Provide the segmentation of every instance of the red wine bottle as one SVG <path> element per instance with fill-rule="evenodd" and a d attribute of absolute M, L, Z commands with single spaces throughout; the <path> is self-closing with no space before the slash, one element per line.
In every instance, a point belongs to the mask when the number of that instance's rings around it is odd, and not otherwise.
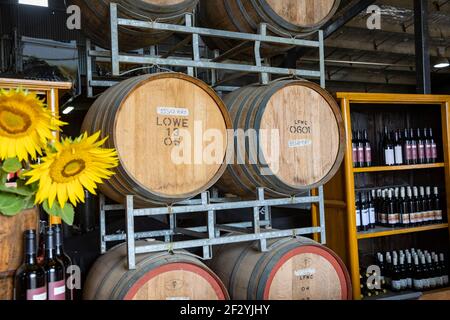
<path fill-rule="evenodd" d="M 415 165 L 416 164 L 418 163 L 418 147 L 417 142 L 414 136 L 414 132 L 413 129 L 410 129 L 410 133 L 411 151 L 411 164 Z"/>
<path fill-rule="evenodd" d="M 56 254 L 56 258 L 60 260 L 63 264 L 67 276 L 67 271 L 70 266 L 72 265 L 72 261 L 70 257 L 64 252 L 63 239 L 62 226 L 60 225 L 56 225 L 54 226 L 55 236 L 55 244 L 56 248 L 55 252 Z M 67 286 L 67 280 L 66 283 L 66 300 L 73 300 L 74 293 L 72 287 Z"/>
<path fill-rule="evenodd" d="M 47 290 L 48 300 L 65 300 L 66 285 L 65 282 L 65 270 L 63 264 L 56 256 L 55 232 L 53 227 L 48 227 L 46 231 L 45 256 L 43 267 L 46 273 L 47 286 Z"/>
<path fill-rule="evenodd" d="M 37 246 L 36 241 L 36 230 L 29 230 L 24 232 L 24 245 L 25 247 L 24 262 L 16 272 L 14 286 L 14 300 L 47 300 L 46 278 L 44 269 L 37 264 L 36 251 Z"/>
<path fill-rule="evenodd" d="M 424 129 L 425 148 L 425 153 L 426 163 L 433 163 L 432 158 L 432 144 L 430 138 L 428 134 L 428 128 Z"/>
<path fill-rule="evenodd" d="M 409 136 L 409 130 L 407 129 L 404 130 L 403 145 L 403 150 L 404 160 L 405 164 L 410 165 L 414 164 L 413 163 L 412 158 L 412 147 L 411 142 Z"/>
<path fill-rule="evenodd" d="M 421 134 L 421 130 L 419 129 L 417 129 L 417 139 L 418 157 L 418 163 L 421 164 L 425 164 L 426 162 L 426 147 L 425 140 L 422 139 Z"/>
<path fill-rule="evenodd" d="M 429 137 L 431 145 L 431 161 L 432 163 L 436 163 L 438 158 L 438 153 L 436 141 L 435 142 L 433 135 L 433 131 L 431 127 L 429 130 Z"/>
<path fill-rule="evenodd" d="M 364 130 L 364 144 L 363 142 L 364 147 L 365 165 L 367 167 L 371 167 L 372 165 L 372 149 L 371 144 L 368 138 L 368 134 L 367 130 Z"/>
<path fill-rule="evenodd" d="M 360 195 L 358 194 L 356 194 L 356 202 L 355 206 L 356 212 L 356 227 L 358 232 L 361 231 L 362 227 L 361 203 L 360 199 Z"/>
<path fill-rule="evenodd" d="M 383 148 L 382 146 L 383 151 L 384 161 L 386 166 L 391 166 L 395 165 L 395 158 L 394 143 L 392 142 L 390 134 L 386 126 L 384 129 Z"/>
<path fill-rule="evenodd" d="M 352 147 L 353 163 L 353 167 L 358 167 L 358 145 L 357 136 L 354 130 L 352 133 Z"/>
<path fill-rule="evenodd" d="M 364 140 L 360 131 L 358 131 L 357 134 L 357 138 L 358 144 L 357 142 L 358 158 L 358 164 L 357 166 L 361 168 L 364 167 L 365 167 L 365 145 Z"/>
<path fill-rule="evenodd" d="M 401 141 L 401 133 L 402 132 L 399 131 L 395 132 L 395 141 L 394 146 L 395 164 L 397 165 L 402 165 L 404 164 L 403 147 Z"/>

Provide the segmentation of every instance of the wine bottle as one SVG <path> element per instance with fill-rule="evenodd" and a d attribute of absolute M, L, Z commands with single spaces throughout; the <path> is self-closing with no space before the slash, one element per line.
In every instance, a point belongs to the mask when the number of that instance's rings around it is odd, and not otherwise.
<path fill-rule="evenodd" d="M 367 194 L 368 198 L 369 216 L 369 225 L 370 229 L 374 229 L 376 225 L 376 220 L 375 201 L 374 202 L 375 194 L 375 190 L 373 190 Z"/>
<path fill-rule="evenodd" d="M 400 134 L 397 130 L 397 132 L 395 132 L 395 139 L 394 150 L 395 164 L 398 165 L 402 165 L 404 164 L 403 149 L 402 142 L 401 144 L 400 138 Z"/>
<path fill-rule="evenodd" d="M 394 214 L 395 226 L 400 226 L 401 216 L 401 210 L 400 193 L 399 188 L 395 188 L 394 191 L 394 196 L 393 200 L 394 204 Z"/>
<path fill-rule="evenodd" d="M 413 289 L 416 291 L 422 291 L 423 289 L 423 275 L 421 265 L 419 262 L 419 258 L 418 255 L 415 255 L 414 258 L 414 268 L 413 285 Z"/>
<path fill-rule="evenodd" d="M 368 231 L 370 228 L 370 217 L 369 208 L 366 196 L 364 192 L 362 192 L 361 194 L 360 192 L 361 202 L 361 227 L 362 225 L 361 231 Z"/>
<path fill-rule="evenodd" d="M 435 142 L 433 135 L 433 131 L 431 127 L 429 130 L 429 137 L 431 145 L 431 155 L 432 163 L 436 163 L 438 158 L 438 151 L 436 141 Z"/>
<path fill-rule="evenodd" d="M 430 275 L 426 261 L 425 255 L 421 253 L 420 260 L 422 270 L 423 278 L 423 290 L 426 291 L 430 289 Z"/>
<path fill-rule="evenodd" d="M 440 264 L 442 272 L 442 279 L 444 287 L 448 286 L 449 282 L 449 272 L 448 267 L 446 263 L 445 258 L 443 253 L 441 253 L 440 256 Z"/>
<path fill-rule="evenodd" d="M 438 187 L 436 187 L 434 188 L 433 199 L 433 205 L 434 217 L 434 221 L 437 223 L 439 223 L 443 222 L 443 214 L 441 204 L 440 205 L 439 191 Z"/>
<path fill-rule="evenodd" d="M 358 156 L 358 167 L 360 168 L 365 167 L 365 161 L 364 142 L 361 131 L 359 131 L 357 132 L 357 136 L 358 144 L 357 142 Z"/>
<path fill-rule="evenodd" d="M 47 292 L 48 300 L 65 300 L 65 291 L 66 286 L 65 281 L 65 270 L 63 264 L 56 256 L 55 233 L 53 227 L 48 227 L 46 231 L 45 256 L 43 267 L 46 273 L 47 287 Z"/>
<path fill-rule="evenodd" d="M 386 255 L 385 273 L 385 274 L 384 278 L 388 287 L 391 287 L 391 278 L 392 262 L 392 258 L 389 252 L 387 252 Z"/>
<path fill-rule="evenodd" d="M 364 130 L 364 144 L 363 142 L 364 147 L 365 165 L 367 167 L 371 167 L 372 165 L 372 149 L 371 144 L 368 138 L 368 134 L 367 130 Z"/>
<path fill-rule="evenodd" d="M 387 214 L 388 206 L 388 202 L 386 194 L 386 190 L 382 190 L 382 195 L 380 203 L 380 214 L 379 212 L 380 218 L 380 224 L 383 226 L 388 226 L 388 218 Z"/>
<path fill-rule="evenodd" d="M 44 269 L 38 265 L 36 253 L 37 249 L 37 238 L 35 230 L 29 230 L 24 232 L 24 245 L 25 249 L 24 256 L 24 262 L 18 269 L 15 274 L 14 289 L 14 300 L 47 300 L 46 278 Z"/>
<path fill-rule="evenodd" d="M 430 138 L 428 134 L 428 128 L 424 129 L 425 150 L 425 153 L 426 163 L 433 163 L 432 150 L 432 143 Z"/>
<path fill-rule="evenodd" d="M 422 204 L 422 224 L 425 225 L 429 224 L 430 218 L 429 220 L 429 215 L 428 202 L 425 196 L 425 190 L 423 186 L 422 185 L 419 189 L 419 198 Z"/>
<path fill-rule="evenodd" d="M 42 265 L 45 255 L 45 231 L 47 227 L 47 222 L 43 220 L 41 220 L 39 224 L 39 237 L 37 253 L 37 263 L 40 265 Z"/>
<path fill-rule="evenodd" d="M 441 266 L 439 262 L 439 256 L 436 254 L 434 254 L 433 257 L 433 261 L 436 274 L 436 283 L 437 287 L 442 288 L 444 285 L 443 272 Z"/>
<path fill-rule="evenodd" d="M 411 127 L 410 132 L 411 151 L 411 164 L 415 164 L 414 165 L 418 163 L 418 147 L 417 142 L 415 138 L 413 129 Z"/>
<path fill-rule="evenodd" d="M 354 130 L 352 133 L 352 142 L 353 160 L 353 165 L 356 169 L 358 166 L 358 145 L 357 136 Z"/>
<path fill-rule="evenodd" d="M 410 214 L 409 209 L 408 202 L 406 198 L 406 189 L 403 187 L 402 186 L 400 193 L 401 196 L 400 203 L 401 225 L 403 227 L 409 227 L 410 225 Z"/>
<path fill-rule="evenodd" d="M 409 132 L 406 128 L 404 131 L 403 148 L 403 154 L 405 159 L 404 160 L 405 164 L 410 165 L 414 164 L 413 163 L 412 158 L 412 149 L 411 142 L 409 138 Z"/>
<path fill-rule="evenodd" d="M 67 271 L 70 266 L 72 266 L 72 262 L 70 257 L 64 252 L 63 240 L 62 227 L 61 225 L 56 225 L 54 226 L 55 238 L 55 243 L 56 251 L 55 249 L 56 258 L 60 260 L 63 264 L 67 276 Z M 68 286 L 67 281 L 66 282 L 66 290 L 65 299 L 68 300 L 73 300 L 74 296 L 73 297 L 74 294 L 72 286 Z"/>
<path fill-rule="evenodd" d="M 413 187 L 413 191 L 415 206 L 416 210 L 415 214 L 416 218 L 416 222 L 415 225 L 417 226 L 421 226 L 423 223 L 423 211 L 422 202 L 419 196 L 419 192 L 417 187 Z"/>
<path fill-rule="evenodd" d="M 359 194 L 356 194 L 356 206 L 355 204 L 356 210 L 356 223 L 357 231 L 360 232 L 362 228 L 362 224 L 361 207 L 361 203 Z"/>
<path fill-rule="evenodd" d="M 403 291 L 407 289 L 408 281 L 407 283 L 407 278 L 405 262 L 405 258 L 404 254 L 400 254 L 399 262 L 399 266 L 400 278 L 401 290 Z"/>
<path fill-rule="evenodd" d="M 425 164 L 426 162 L 425 143 L 421 136 L 421 130 L 419 129 L 417 129 L 417 137 L 418 163 L 421 164 Z"/>
<path fill-rule="evenodd" d="M 429 279 L 430 289 L 435 289 L 437 286 L 437 279 L 436 270 L 435 270 L 431 255 L 429 253 L 426 257 L 426 262 L 430 277 Z"/>
<path fill-rule="evenodd" d="M 413 287 L 412 279 L 413 275 L 412 257 L 411 254 L 407 253 L 406 257 L 407 259 L 406 269 L 407 287 L 408 289 L 412 289 Z"/>
<path fill-rule="evenodd" d="M 384 161 L 386 166 L 394 166 L 395 164 L 395 156 L 394 145 L 391 139 L 390 134 L 388 131 L 387 127 L 385 127 L 384 130 L 383 150 L 384 154 Z"/>
<path fill-rule="evenodd" d="M 396 225 L 396 215 L 394 205 L 392 190 L 388 190 L 387 210 L 387 212 L 388 226 L 394 228 Z"/>
<path fill-rule="evenodd" d="M 433 206 L 433 199 L 431 193 L 431 187 L 427 186 L 426 189 L 426 200 L 425 200 L 427 204 L 428 218 L 429 224 L 433 224 L 436 223 L 435 219 L 436 219 Z"/>
<path fill-rule="evenodd" d="M 382 286 L 385 282 L 385 271 L 386 273 L 384 259 L 383 254 L 379 253 L 377 253 L 377 260 L 378 266 L 380 269 L 380 279 Z"/>
<path fill-rule="evenodd" d="M 401 277 L 400 270 L 399 270 L 397 258 L 395 255 L 393 258 L 392 264 L 391 283 L 391 287 L 392 291 L 396 292 L 400 292 L 401 290 L 401 284 L 402 286 Z"/>

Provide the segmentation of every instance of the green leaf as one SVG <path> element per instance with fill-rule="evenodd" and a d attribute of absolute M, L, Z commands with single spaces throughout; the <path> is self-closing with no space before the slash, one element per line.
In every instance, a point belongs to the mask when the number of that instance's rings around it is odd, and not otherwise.
<path fill-rule="evenodd" d="M 53 208 L 50 208 L 47 200 L 43 202 L 43 208 L 49 215 L 59 217 L 67 224 L 69 225 L 73 225 L 74 217 L 75 211 L 74 213 L 74 208 L 71 204 L 67 203 L 65 204 L 64 209 L 60 207 L 59 203 L 55 202 L 52 207 Z"/>
<path fill-rule="evenodd" d="M 16 215 L 22 211 L 23 211 L 25 207 L 26 202 L 25 204 L 24 198 L 16 195 L 6 194 L 0 194 L 0 202 L 1 200 L 0 212 L 4 215 L 8 216 L 12 216 Z"/>
<path fill-rule="evenodd" d="M 8 173 L 4 172 L 6 171 L 0 170 L 0 185 L 5 185 L 7 180 Z"/>
<path fill-rule="evenodd" d="M 30 188 L 26 186 L 19 186 L 19 183 L 17 187 L 7 187 L 4 185 L 0 185 L 0 190 L 1 192 L 10 193 L 23 196 L 26 197 L 32 196 L 35 192 Z"/>
<path fill-rule="evenodd" d="M 35 205 L 35 200 L 34 196 L 31 196 L 24 199 L 24 210 L 32 209 Z"/>
<path fill-rule="evenodd" d="M 3 171 L 7 172 L 8 173 L 15 173 L 19 171 L 22 167 L 22 165 L 20 161 L 16 158 L 10 158 L 5 160 L 2 167 Z"/>

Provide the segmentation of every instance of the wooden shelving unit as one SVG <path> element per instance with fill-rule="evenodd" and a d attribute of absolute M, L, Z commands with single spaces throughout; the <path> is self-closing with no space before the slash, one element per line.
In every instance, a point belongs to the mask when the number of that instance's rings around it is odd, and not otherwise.
<path fill-rule="evenodd" d="M 355 299 L 361 299 L 360 274 L 360 251 L 361 241 L 374 241 L 378 238 L 414 234 L 422 232 L 441 232 L 445 230 L 450 231 L 448 223 L 409 228 L 397 228 L 393 229 L 378 227 L 373 230 L 365 232 L 357 232 L 356 225 L 355 198 L 355 181 L 361 174 L 372 175 L 385 175 L 391 177 L 401 174 L 422 174 L 426 169 L 435 175 L 439 175 L 440 179 L 445 181 L 447 212 L 448 216 L 450 211 L 450 171 L 449 160 L 450 152 L 449 148 L 450 134 L 450 96 L 386 94 L 338 93 L 337 98 L 340 102 L 347 134 L 347 145 L 344 164 L 333 180 L 325 186 L 326 210 L 327 236 L 327 243 L 329 247 L 339 254 L 347 264 L 352 278 L 353 294 Z M 359 110 L 369 108 L 368 112 L 378 113 L 377 106 L 381 112 L 385 112 L 391 106 L 398 108 L 426 108 L 431 106 L 436 111 L 440 110 L 440 119 L 434 119 L 440 124 L 442 131 L 438 133 L 442 138 L 443 156 L 440 163 L 420 165 L 397 166 L 389 167 L 379 166 L 364 168 L 354 168 L 352 156 L 352 114 L 354 106 Z M 338 206 L 336 203 L 343 204 Z"/>

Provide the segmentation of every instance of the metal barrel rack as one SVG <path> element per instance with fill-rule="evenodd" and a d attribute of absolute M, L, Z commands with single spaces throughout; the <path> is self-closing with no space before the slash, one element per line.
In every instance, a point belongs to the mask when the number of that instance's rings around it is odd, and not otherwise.
<path fill-rule="evenodd" d="M 88 39 L 86 44 L 88 97 L 93 97 L 93 87 L 111 87 L 119 82 L 118 77 L 125 75 L 121 71 L 121 64 L 138 64 L 149 70 L 155 66 L 182 67 L 190 76 L 196 76 L 198 68 L 210 71 L 209 84 L 218 91 L 232 91 L 238 88 L 221 86 L 217 80 L 217 71 L 224 70 L 259 74 L 260 83 L 267 84 L 270 80 L 270 75 L 283 75 L 319 79 L 321 86 L 325 87 L 324 41 L 323 31 L 317 31 L 317 40 L 304 40 L 293 37 L 275 37 L 267 34 L 268 26 L 262 23 L 259 27 L 258 34 L 251 34 L 195 27 L 192 14 L 185 14 L 185 25 L 175 25 L 162 23 L 155 21 L 142 21 L 119 18 L 118 4 L 110 3 L 111 50 L 95 50 Z M 203 248 L 202 260 L 212 259 L 212 246 L 253 241 L 258 241 L 260 251 L 270 250 L 267 245 L 267 240 L 276 238 L 314 234 L 320 234 L 320 242 L 326 244 L 324 189 L 319 186 L 317 195 L 311 196 L 311 192 L 306 196 L 266 199 L 264 188 L 255 190 L 257 195 L 254 200 L 244 200 L 232 198 L 221 198 L 215 189 L 203 192 L 200 199 L 186 201 L 173 206 L 138 209 L 134 208 L 134 195 L 127 195 L 125 203 L 121 205 L 106 204 L 104 195 L 100 195 L 100 244 L 102 253 L 107 252 L 107 242 L 126 241 L 128 269 L 135 269 L 136 254 L 197 248 Z M 165 55 L 157 55 L 157 47 L 150 48 L 150 55 L 123 54 L 119 50 L 119 26 L 126 26 L 137 28 L 161 30 L 184 34 L 192 39 L 192 54 L 191 58 L 169 55 L 176 51 L 176 46 Z M 269 61 L 261 59 L 261 43 L 267 43 L 309 48 L 316 48 L 319 52 L 318 70 L 289 69 L 271 66 Z M 201 56 L 200 43 L 200 36 L 234 39 L 253 43 L 254 65 L 228 62 L 223 62 L 237 47 L 224 53 L 215 50 L 213 59 Z M 272 225 L 271 207 L 296 207 L 309 204 L 314 205 L 318 210 L 318 219 L 312 227 L 283 230 L 273 230 Z M 141 217 L 155 217 L 165 215 L 168 219 L 168 229 L 145 232 L 135 232 L 135 219 Z M 126 210 L 126 234 L 106 234 L 107 211 Z M 231 210 L 253 208 L 253 220 L 246 222 L 223 224 L 217 224 L 217 215 Z M 107 59 L 112 65 L 112 77 L 107 80 L 94 80 L 92 66 L 96 58 Z M 206 213 L 204 226 L 189 228 L 181 228 L 177 226 L 177 216 L 194 213 Z M 164 242 L 149 242 L 145 245 L 136 245 L 136 239 L 164 238 Z M 183 235 L 195 239 L 174 241 L 176 235 Z M 222 236 L 224 231 L 234 235 Z"/>
<path fill-rule="evenodd" d="M 317 31 L 315 36 L 318 40 L 306 40 L 293 37 L 280 37 L 267 35 L 268 24 L 261 24 L 258 29 L 260 33 L 254 34 L 195 27 L 192 14 L 185 14 L 185 25 L 177 25 L 162 23 L 155 21 L 143 21 L 119 18 L 119 6 L 115 3 L 110 3 L 111 49 L 103 51 L 93 49 L 90 40 L 86 44 L 87 66 L 87 78 L 88 96 L 93 97 L 93 87 L 110 87 L 117 83 L 117 80 L 94 80 L 92 71 L 93 59 L 100 58 L 106 59 L 112 63 L 112 77 L 121 76 L 120 64 L 133 64 L 155 66 L 184 67 L 189 75 L 195 76 L 197 69 L 205 69 L 211 71 L 210 84 L 218 91 L 233 91 L 236 87 L 217 86 L 217 70 L 223 70 L 259 74 L 261 84 L 267 84 L 270 79 L 269 75 L 276 75 L 295 76 L 313 79 L 319 79 L 321 86 L 325 88 L 324 36 L 322 30 Z M 126 26 L 136 28 L 169 31 L 190 36 L 192 45 L 192 54 L 190 58 L 177 56 L 157 55 L 155 47 L 150 48 L 151 55 L 124 54 L 119 51 L 119 26 Z M 308 48 L 316 48 L 319 52 L 318 70 L 294 69 L 272 67 L 268 61 L 264 62 L 261 56 L 261 47 L 262 43 L 267 43 Z M 201 57 L 200 42 L 200 36 L 231 39 L 253 43 L 254 65 L 238 63 L 223 62 L 238 46 L 223 53 L 214 50 L 214 59 Z M 177 44 L 173 48 L 168 50 L 169 54 L 175 51 Z"/>
<path fill-rule="evenodd" d="M 136 254 L 194 248 L 203 248 L 203 259 L 207 260 L 212 258 L 212 246 L 235 243 L 254 241 L 259 241 L 259 249 L 264 252 L 268 250 L 267 245 L 267 240 L 277 238 L 320 233 L 322 243 L 326 244 L 325 213 L 323 187 L 319 187 L 319 196 L 307 196 L 273 199 L 266 199 L 264 189 L 258 189 L 258 196 L 256 200 L 245 201 L 227 198 L 219 198 L 218 193 L 214 190 L 212 198 L 209 191 L 201 194 L 201 199 L 187 201 L 174 206 L 139 209 L 134 209 L 134 196 L 126 196 L 126 205 L 106 205 L 104 195 L 100 196 L 100 216 L 101 250 L 105 254 L 107 242 L 127 240 L 127 260 L 129 269 L 135 269 L 135 258 Z M 315 204 L 319 206 L 319 226 L 315 227 L 299 228 L 284 230 L 276 230 L 272 229 L 271 207 L 281 206 L 294 206 L 303 204 Z M 135 233 L 135 217 L 154 217 L 157 216 L 168 216 L 169 229 L 147 232 Z M 230 224 L 216 224 L 218 212 L 246 208 L 253 208 L 253 221 Z M 115 210 L 126 210 L 126 234 L 106 235 L 106 212 Z M 206 218 L 207 222 L 205 226 L 190 228 L 178 228 L 177 223 L 177 216 L 190 214 L 199 212 L 207 212 Z M 164 237 L 165 243 L 154 242 L 143 246 L 137 246 L 134 240 L 153 238 Z M 175 241 L 171 240 L 177 235 L 183 235 L 195 238 L 195 240 L 187 240 Z M 232 232 L 234 236 L 222 236 L 220 232 Z"/>

